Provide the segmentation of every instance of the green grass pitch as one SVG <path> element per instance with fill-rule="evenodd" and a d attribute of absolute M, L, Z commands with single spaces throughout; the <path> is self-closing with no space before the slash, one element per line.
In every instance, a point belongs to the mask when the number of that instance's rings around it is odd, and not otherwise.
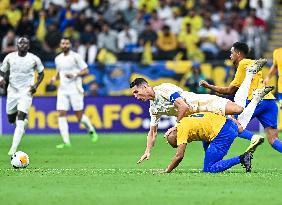
<path fill-rule="evenodd" d="M 160 134 L 150 159 L 137 166 L 136 162 L 144 151 L 146 142 L 146 134 L 133 134 L 101 134 L 98 142 L 93 145 L 87 135 L 71 135 L 72 148 L 60 150 L 55 148 L 56 144 L 61 143 L 60 135 L 28 135 L 24 137 L 19 149 L 28 153 L 30 157 L 30 166 L 22 170 L 14 170 L 11 166 L 7 153 L 12 140 L 11 136 L 0 137 L 0 203 L 4 205 L 17 204 L 29 205 L 46 204 L 56 205 L 85 204 L 118 204 L 125 205 L 146 204 L 163 205 L 170 204 L 225 205 L 234 204 L 247 205 L 282 204 L 282 182 L 282 155 L 272 149 L 267 142 L 260 146 L 254 156 L 252 173 L 244 173 L 244 169 L 238 165 L 223 173 L 215 174 L 209 174 L 201 173 L 204 153 L 200 142 L 195 142 L 189 145 L 184 159 L 176 171 L 170 174 L 157 174 L 156 170 L 167 167 L 176 151 L 168 146 Z M 229 157 L 241 154 L 247 146 L 249 141 L 237 138 L 229 153 Z"/>

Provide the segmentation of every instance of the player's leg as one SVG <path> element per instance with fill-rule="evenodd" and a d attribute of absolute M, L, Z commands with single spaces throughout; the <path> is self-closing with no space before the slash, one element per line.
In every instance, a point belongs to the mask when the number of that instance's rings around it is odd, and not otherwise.
<path fill-rule="evenodd" d="M 18 103 L 18 98 L 13 96 L 9 93 L 8 94 L 6 104 L 6 111 L 9 123 L 11 124 L 15 124 L 16 122 L 17 117 L 18 113 L 17 107 Z"/>
<path fill-rule="evenodd" d="M 272 89 L 273 91 L 273 87 L 266 87 L 264 88 L 255 90 L 253 93 L 253 98 L 244 110 L 238 117 L 239 122 L 243 128 L 243 132 L 239 134 L 239 137 L 242 138 L 250 140 L 251 142 L 249 146 L 246 150 L 246 152 L 253 152 L 256 150 L 257 146 L 264 142 L 264 138 L 260 135 L 255 135 L 251 132 L 245 129 L 250 120 L 258 116 L 263 112 L 262 107 L 263 102 L 261 102 L 258 106 L 258 104 L 264 96 L 268 94 Z"/>
<path fill-rule="evenodd" d="M 273 148 L 279 152 L 282 153 L 282 142 L 278 137 L 278 130 L 274 128 L 270 127 L 266 128 L 265 129 L 268 141 Z"/>
<path fill-rule="evenodd" d="M 11 114 L 7 114 L 8 120 L 10 124 L 15 124 L 16 123 L 17 115 L 18 114 L 17 111 L 16 112 Z"/>
<path fill-rule="evenodd" d="M 93 125 L 91 123 L 88 117 L 85 115 L 83 110 L 84 106 L 83 97 L 84 99 L 83 94 L 74 94 L 76 95 L 72 95 L 70 99 L 72 107 L 75 112 L 76 115 L 79 122 L 85 126 L 89 133 L 93 142 L 95 142 L 98 140 L 98 136 Z"/>
<path fill-rule="evenodd" d="M 258 104 L 262 99 L 262 98 L 275 88 L 273 87 L 264 87 L 266 88 L 256 89 L 253 93 L 253 98 L 250 103 L 246 106 L 243 112 L 238 116 L 238 120 L 240 124 L 243 128 L 244 130 L 247 126 L 247 125 L 250 121 L 253 115 Z"/>
<path fill-rule="evenodd" d="M 69 147 L 71 146 L 69 134 L 69 129 L 67 119 L 67 111 L 69 110 L 70 104 L 68 97 L 66 94 L 58 92 L 57 99 L 57 111 L 59 112 L 58 123 L 61 136 L 63 140 L 63 144 L 60 144 L 56 146 L 56 148 L 60 148 Z"/>
<path fill-rule="evenodd" d="M 225 107 L 225 115 L 237 115 L 243 112 L 244 108 L 245 107 L 242 107 L 235 103 L 229 100 L 226 104 Z"/>
<path fill-rule="evenodd" d="M 219 133 L 212 141 L 206 151 L 205 156 L 204 163 L 204 167 L 203 171 L 206 172 L 211 172 L 213 173 L 225 171 L 233 166 L 241 163 L 246 169 L 246 171 L 250 171 L 251 167 L 251 153 L 246 153 L 240 156 L 237 156 L 229 159 L 223 160 L 223 157 L 227 154 L 230 147 L 236 137 L 238 133 L 238 128 L 236 124 L 231 120 L 227 120 L 225 124 Z"/>
<path fill-rule="evenodd" d="M 32 96 L 29 94 L 22 94 L 22 95 L 16 98 L 15 98 L 8 96 L 9 100 L 8 100 L 10 108 L 8 110 L 8 114 L 13 112 L 10 112 L 16 108 L 10 105 L 16 105 L 17 112 L 16 123 L 16 127 L 14 133 L 12 145 L 8 153 L 10 155 L 14 154 L 16 152 L 17 148 L 18 147 L 25 132 L 25 120 L 27 116 L 28 111 L 32 103 Z"/>
<path fill-rule="evenodd" d="M 14 133 L 12 144 L 12 145 L 8 153 L 9 155 L 13 155 L 17 150 L 18 147 L 25 132 L 25 124 L 24 120 L 26 119 L 27 113 L 21 112 L 23 111 L 18 111 L 16 123 L 16 127 Z"/>
<path fill-rule="evenodd" d="M 263 100 L 258 106 L 261 112 L 257 115 L 258 120 L 259 120 L 265 129 L 268 141 L 273 148 L 279 152 L 282 153 L 282 143 L 278 136 L 277 126 L 278 108 L 276 103 L 275 100 Z"/>
<path fill-rule="evenodd" d="M 262 68 L 266 63 L 268 61 L 265 59 L 260 59 L 258 60 L 257 60 L 250 66 L 246 68 L 246 75 L 244 80 L 237 91 L 234 98 L 234 102 L 241 107 L 243 107 L 243 109 L 246 105 L 246 102 L 248 95 L 251 83 L 253 78 Z"/>

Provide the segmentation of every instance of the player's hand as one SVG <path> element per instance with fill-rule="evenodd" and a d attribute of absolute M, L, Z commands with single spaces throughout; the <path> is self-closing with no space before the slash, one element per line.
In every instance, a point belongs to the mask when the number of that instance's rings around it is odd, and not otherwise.
<path fill-rule="evenodd" d="M 4 87 L 6 83 L 6 82 L 3 77 L 2 79 L 1 77 L 0 82 L 0 87 Z"/>
<path fill-rule="evenodd" d="M 35 92 L 36 94 L 37 87 L 35 85 L 31 85 L 33 86 L 30 86 L 30 92 L 32 96 Z"/>
<path fill-rule="evenodd" d="M 150 153 L 144 153 L 141 157 L 137 162 L 137 164 L 139 164 L 146 159 L 147 160 L 149 160 L 150 156 Z"/>
<path fill-rule="evenodd" d="M 64 75 L 66 76 L 65 77 L 69 79 L 73 79 L 73 78 L 77 77 L 77 74 L 73 74 L 69 73 Z"/>
<path fill-rule="evenodd" d="M 52 85 L 55 83 L 56 79 L 56 77 L 54 75 L 49 82 L 49 83 L 47 84 Z"/>
<path fill-rule="evenodd" d="M 199 83 L 199 86 L 207 88 L 209 85 L 210 84 L 206 81 L 205 80 L 201 80 Z"/>
<path fill-rule="evenodd" d="M 265 85 L 269 85 L 268 84 L 270 80 L 270 78 L 266 77 L 263 82 Z"/>

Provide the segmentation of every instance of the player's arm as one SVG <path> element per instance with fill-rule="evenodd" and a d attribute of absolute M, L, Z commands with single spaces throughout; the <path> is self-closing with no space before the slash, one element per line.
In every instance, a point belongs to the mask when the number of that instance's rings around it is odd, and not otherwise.
<path fill-rule="evenodd" d="M 186 113 L 191 113 L 192 111 L 191 105 L 190 107 L 181 97 L 180 97 L 176 99 L 174 103 L 174 105 L 178 111 L 177 122 L 178 122 L 184 117 L 188 114 Z"/>
<path fill-rule="evenodd" d="M 89 72 L 88 68 L 87 67 L 82 69 L 78 72 L 76 73 L 69 73 L 65 74 L 66 77 L 71 79 L 74 78 L 78 77 L 82 77 L 88 74 Z"/>
<path fill-rule="evenodd" d="M 158 126 L 156 125 L 154 126 L 150 126 L 150 129 L 147 136 L 147 142 L 146 149 L 144 153 L 138 161 L 137 164 L 141 163 L 144 159 L 149 160 L 151 151 L 153 147 L 155 144 L 156 139 L 157 135 L 157 130 Z"/>
<path fill-rule="evenodd" d="M 82 58 L 79 54 L 78 54 L 74 56 L 76 63 L 78 67 L 79 68 L 80 68 L 79 72 L 74 73 L 70 73 L 66 74 L 67 79 L 68 78 L 71 78 L 82 77 L 88 74 L 89 74 L 88 66 L 87 64 Z"/>
<path fill-rule="evenodd" d="M 174 169 L 177 167 L 184 157 L 185 152 L 187 144 L 186 143 L 178 145 L 176 154 L 172 160 L 172 161 L 168 167 L 166 168 L 165 173 L 169 173 Z"/>
<path fill-rule="evenodd" d="M 207 82 L 208 81 L 202 80 L 199 82 L 199 86 L 201 86 L 209 89 L 220 94 L 227 95 L 231 95 L 235 94 L 238 89 L 238 87 L 231 85 L 227 86 L 229 87 L 224 87 L 212 85 Z"/>
<path fill-rule="evenodd" d="M 4 86 L 6 83 L 5 78 L 4 80 L 5 72 L 6 72 L 8 71 L 10 66 L 9 67 L 8 57 L 9 59 L 8 55 L 9 56 L 8 54 L 4 59 L 2 64 L 0 68 L 0 86 Z"/>
<path fill-rule="evenodd" d="M 5 85 L 6 83 L 5 79 L 4 78 L 4 71 L 3 73 L 0 69 L 0 87 Z"/>
<path fill-rule="evenodd" d="M 270 80 L 273 76 L 274 75 L 275 75 L 278 69 L 277 64 L 276 65 L 273 61 L 273 66 L 272 64 L 271 68 L 268 73 L 266 77 L 265 78 L 263 83 L 266 85 L 268 84 Z"/>
<path fill-rule="evenodd" d="M 178 122 L 184 117 L 188 114 L 186 113 L 191 113 L 192 111 L 192 107 L 187 104 L 180 95 L 180 93 L 179 92 L 175 92 L 173 93 L 169 96 L 170 103 L 171 102 L 172 102 L 177 110 L 178 111 L 177 122 Z"/>
<path fill-rule="evenodd" d="M 42 81 L 44 77 L 44 72 L 42 69 L 42 71 L 38 73 L 38 75 L 37 80 L 35 84 L 31 86 L 30 91 L 32 95 L 35 93 L 38 87 Z"/>
<path fill-rule="evenodd" d="M 57 70 L 56 73 L 51 79 L 49 82 L 50 85 L 51 83 L 51 85 L 55 83 L 55 81 L 60 79 L 59 73 Z"/>

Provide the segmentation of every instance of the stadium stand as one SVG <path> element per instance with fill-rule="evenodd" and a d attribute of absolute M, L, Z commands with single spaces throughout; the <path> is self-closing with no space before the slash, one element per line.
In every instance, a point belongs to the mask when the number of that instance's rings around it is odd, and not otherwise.
<path fill-rule="evenodd" d="M 130 79 L 136 76 L 144 76 L 153 81 L 153 84 L 164 82 L 172 82 L 185 87 L 185 81 L 196 72 L 192 65 L 198 62 L 201 74 L 204 79 L 209 79 L 222 85 L 227 84 L 232 77 L 229 66 L 223 61 L 229 58 L 229 51 L 233 43 L 239 40 L 247 42 L 251 50 L 250 57 L 257 58 L 262 57 L 267 48 L 267 43 L 270 35 L 272 42 L 277 38 L 271 32 L 279 33 L 280 24 L 273 29 L 273 16 L 279 20 L 281 11 L 278 10 L 277 16 L 273 13 L 275 5 L 273 0 L 222 0 L 218 1 L 206 0 L 201 1 L 189 0 L 91 0 L 2 0 L 0 8 L 0 36 L 1 48 L 0 61 L 2 61 L 6 54 L 16 49 L 16 41 L 19 36 L 28 36 L 31 40 L 31 51 L 40 57 L 48 70 L 46 77 L 51 76 L 54 68 L 54 57 L 59 53 L 58 46 L 61 36 L 67 36 L 71 38 L 74 50 L 78 52 L 89 65 L 91 75 L 85 82 L 86 95 L 129 95 L 128 86 Z M 37 95 L 54 95 L 56 87 L 47 87 L 47 80 Z M 221 78 L 217 76 L 226 76 Z"/>

